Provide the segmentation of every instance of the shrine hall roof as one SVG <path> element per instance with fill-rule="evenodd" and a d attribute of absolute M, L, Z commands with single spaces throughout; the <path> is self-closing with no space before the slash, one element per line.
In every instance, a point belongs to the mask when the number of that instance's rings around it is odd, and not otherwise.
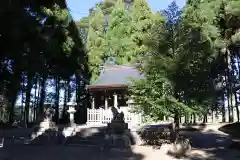
<path fill-rule="evenodd" d="M 96 82 L 90 85 L 96 85 L 94 86 L 101 85 L 107 85 L 105 86 L 114 85 L 126 85 L 130 82 L 131 82 L 130 78 L 139 79 L 144 78 L 144 76 L 140 74 L 137 68 L 131 66 L 119 65 L 113 65 L 109 66 L 106 66 L 103 70 Z"/>

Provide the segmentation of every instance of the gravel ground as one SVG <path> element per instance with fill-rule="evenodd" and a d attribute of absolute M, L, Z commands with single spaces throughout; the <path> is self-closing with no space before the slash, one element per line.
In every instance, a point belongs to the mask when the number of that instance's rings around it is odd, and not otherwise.
<path fill-rule="evenodd" d="M 54 146 L 53 146 L 19 146 L 12 148 L 2 148 L 0 151 L 0 160 L 97 160 L 95 159 L 102 160 L 159 160 L 160 156 L 162 160 L 176 160 L 178 159 L 166 154 L 161 150 L 154 150 L 150 147 L 136 146 L 132 148 L 132 151 L 120 151 L 114 150 L 102 152 L 99 148 L 79 147 Z M 212 148 L 214 149 L 194 149 L 189 153 L 187 157 L 179 159 L 182 160 L 228 160 L 226 159 L 233 160 L 240 160 L 240 154 L 238 151 L 223 149 L 218 149 Z"/>
<path fill-rule="evenodd" d="M 163 148 L 159 150 L 155 150 L 150 147 L 140 146 L 133 146 L 131 151 L 120 151 L 114 150 L 102 152 L 100 148 L 80 147 L 58 146 L 51 145 L 45 146 L 21 146 L 17 145 L 13 147 L 0 148 L 0 160 L 97 160 L 143 160 L 175 160 L 177 159 L 167 154 L 166 153 Z M 213 126 L 207 128 L 202 132 L 186 132 L 182 133 L 192 138 L 192 143 L 193 150 L 184 158 L 179 159 L 181 160 L 240 160 L 240 153 L 239 151 L 227 149 L 231 142 L 231 138 L 227 135 L 217 131 L 218 126 L 211 125 Z"/>
<path fill-rule="evenodd" d="M 127 159 L 132 160 L 130 159 L 142 160 L 143 156 L 139 154 L 135 153 L 135 154 L 130 151 L 114 151 L 116 150 L 101 152 L 100 148 L 80 147 L 55 146 L 26 146 L 22 147 L 18 146 L 19 147 L 9 148 L 5 148 L 0 150 L 0 160 L 97 160 L 113 160 L 117 158 L 122 160 Z"/>

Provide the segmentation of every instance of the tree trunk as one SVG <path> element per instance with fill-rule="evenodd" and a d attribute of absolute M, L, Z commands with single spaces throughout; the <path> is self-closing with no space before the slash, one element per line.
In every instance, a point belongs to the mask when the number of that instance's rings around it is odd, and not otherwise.
<path fill-rule="evenodd" d="M 37 100 L 36 104 L 37 102 L 37 108 L 38 106 L 37 114 L 39 111 L 39 104 L 41 91 L 40 89 L 41 87 L 41 81 L 39 77 L 38 82 L 38 91 L 37 96 Z"/>
<path fill-rule="evenodd" d="M 196 114 L 194 112 L 193 117 L 193 123 L 196 124 Z"/>
<path fill-rule="evenodd" d="M 226 82 L 227 86 L 227 92 L 228 104 L 229 118 L 229 122 L 233 122 L 233 113 L 232 98 L 232 85 L 231 70 L 231 63 L 230 54 L 228 50 L 227 49 L 226 55 L 227 69 L 227 73 L 226 77 L 227 83 Z"/>
<path fill-rule="evenodd" d="M 21 118 L 19 119 L 24 120 L 24 107 L 25 109 L 24 102 L 24 98 L 25 100 L 24 95 L 24 91 L 22 89 L 21 95 L 22 99 L 21 104 Z"/>
<path fill-rule="evenodd" d="M 69 83 L 65 82 L 64 87 L 64 109 L 67 105 L 68 99 L 68 84 Z"/>
<path fill-rule="evenodd" d="M 235 92 L 235 106 L 237 114 L 237 122 L 239 122 L 240 120 L 239 114 L 238 101 L 237 96 L 237 92 Z"/>
<path fill-rule="evenodd" d="M 226 117 L 225 106 L 225 102 L 224 93 L 222 96 L 223 103 L 222 106 L 222 122 L 225 123 L 226 121 Z"/>
<path fill-rule="evenodd" d="M 38 79 L 37 75 L 34 79 L 34 94 L 33 109 L 33 115 L 34 113 L 33 121 L 36 121 L 37 117 L 36 118 L 37 112 L 37 97 L 38 99 L 37 95 L 38 91 L 37 93 L 38 87 Z"/>
<path fill-rule="evenodd" d="M 34 101 L 33 102 L 35 108 L 36 106 L 37 92 L 37 87 L 38 89 L 37 84 L 37 77 L 35 77 L 34 80 Z"/>
<path fill-rule="evenodd" d="M 185 124 L 188 124 L 189 122 L 188 115 L 189 114 L 185 113 Z"/>
<path fill-rule="evenodd" d="M 69 77 L 67 84 L 68 83 L 67 97 L 67 98 L 68 103 L 71 99 L 71 81 Z"/>
<path fill-rule="evenodd" d="M 45 91 L 46 87 L 46 83 L 47 77 L 46 75 L 43 75 L 40 86 L 41 89 L 40 94 L 40 99 L 39 104 L 38 108 L 39 106 L 38 120 L 39 120 L 41 121 L 44 115 L 44 105 L 46 94 L 46 89 Z"/>
<path fill-rule="evenodd" d="M 234 113 L 233 100 L 233 95 L 234 93 L 232 91 L 232 86 L 231 84 L 230 95 L 230 107 L 232 115 L 231 120 L 231 122 L 233 122 L 235 117 L 234 118 Z"/>
<path fill-rule="evenodd" d="M 24 116 L 25 120 L 25 125 L 27 126 L 29 122 L 29 111 L 30 105 L 31 95 L 31 91 L 33 84 L 33 76 L 35 76 L 31 73 L 28 73 L 27 80 L 26 96 L 25 103 L 25 118 Z"/>
<path fill-rule="evenodd" d="M 76 98 L 76 101 L 79 106 L 80 98 L 80 78 L 78 74 L 75 74 L 76 78 L 76 96 L 75 94 Z"/>
<path fill-rule="evenodd" d="M 68 85 L 69 84 L 68 81 L 63 82 L 65 83 L 64 86 L 64 104 L 62 112 L 62 116 L 61 117 L 62 123 L 66 124 L 64 123 L 66 123 L 66 118 L 67 120 L 66 116 L 67 118 L 66 113 L 67 108 L 68 96 L 68 88 L 69 90 Z"/>
<path fill-rule="evenodd" d="M 25 86 L 25 77 L 23 74 L 22 78 L 22 82 L 21 93 L 21 99 L 22 97 L 21 102 L 21 120 L 24 120 L 24 111 L 25 113 L 24 109 L 25 107 L 24 102 L 25 98 L 24 95 L 26 87 Z"/>
<path fill-rule="evenodd" d="M 237 113 L 237 119 L 238 123 L 240 120 L 239 113 L 239 109 L 238 105 L 238 103 L 239 105 L 237 96 L 238 94 L 236 90 L 235 91 L 235 105 Z M 237 63 L 238 72 L 238 76 L 240 76 L 240 61 L 239 56 L 237 56 L 236 60 L 237 58 L 237 62 L 236 65 Z M 238 52 L 238 55 L 239 55 L 240 52 Z M 239 82 L 240 81 L 236 82 L 239 83 Z"/>
<path fill-rule="evenodd" d="M 190 123 L 193 124 L 193 114 L 191 114 L 190 117 Z"/>
<path fill-rule="evenodd" d="M 215 123 L 215 118 L 214 109 L 212 109 L 212 114 L 211 112 L 212 116 L 212 123 Z"/>
<path fill-rule="evenodd" d="M 21 73 L 20 71 L 16 71 L 16 72 L 11 79 L 9 84 L 8 87 L 7 97 L 9 106 L 9 123 L 13 123 L 14 121 L 14 116 L 15 102 L 16 102 L 19 90 L 20 86 L 21 88 L 21 83 L 20 85 L 22 78 Z"/>
<path fill-rule="evenodd" d="M 207 123 L 207 113 L 204 113 L 203 122 L 203 123 Z"/>
<path fill-rule="evenodd" d="M 55 77 L 56 84 L 55 85 L 55 92 L 56 96 L 55 103 L 55 112 L 54 119 L 57 124 L 59 121 L 59 100 L 60 86 L 59 88 L 60 84 L 60 78 L 59 77 Z"/>
<path fill-rule="evenodd" d="M 174 123 L 176 124 L 176 128 L 179 129 L 180 125 L 179 117 L 180 119 L 179 114 L 179 113 L 176 109 L 174 117 Z"/>
<path fill-rule="evenodd" d="M 228 106 L 227 105 L 228 109 L 228 119 L 230 123 L 232 118 L 231 114 L 230 101 L 229 96 L 230 98 L 229 91 L 229 85 L 225 86 L 228 88 L 226 88 L 227 92 L 227 96 L 226 94 L 227 98 L 227 102 Z M 227 75 L 225 75 L 226 84 L 229 84 L 229 81 Z"/>

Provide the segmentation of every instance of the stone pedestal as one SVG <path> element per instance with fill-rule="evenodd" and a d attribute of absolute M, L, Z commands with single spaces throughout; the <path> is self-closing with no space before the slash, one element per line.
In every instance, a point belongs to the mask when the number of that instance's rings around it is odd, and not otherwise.
<path fill-rule="evenodd" d="M 111 123 L 108 123 L 108 129 L 112 132 L 110 133 L 117 134 L 123 134 L 126 129 L 127 131 L 128 127 L 128 123 L 123 122 L 125 121 L 119 120 L 112 120 Z"/>
<path fill-rule="evenodd" d="M 125 149 L 130 147 L 131 143 L 130 138 L 130 132 L 128 128 L 128 123 L 126 123 L 122 120 L 112 120 L 111 123 L 108 123 L 108 140 L 110 140 L 112 143 L 113 148 L 125 148 Z"/>

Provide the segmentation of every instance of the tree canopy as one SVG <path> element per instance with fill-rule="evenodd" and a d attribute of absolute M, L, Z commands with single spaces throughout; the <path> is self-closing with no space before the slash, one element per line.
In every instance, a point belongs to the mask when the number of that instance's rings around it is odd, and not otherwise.
<path fill-rule="evenodd" d="M 175 2 L 171 3 L 168 8 L 160 13 L 166 20 L 163 24 L 158 26 L 155 30 L 152 30 L 152 34 L 157 36 L 151 36 L 150 43 L 153 50 L 144 65 L 143 72 L 147 79 L 138 81 L 131 87 L 131 94 L 133 98 L 138 104 L 137 109 L 141 112 L 154 118 L 161 119 L 162 117 L 156 115 L 166 115 L 173 116 L 176 120 L 180 113 L 193 113 L 197 111 L 203 112 L 204 110 L 224 108 L 224 104 L 218 104 L 218 96 L 223 97 L 223 103 L 226 95 L 228 101 L 229 113 L 230 115 L 229 120 L 231 121 L 233 114 L 233 108 L 230 95 L 234 94 L 232 86 L 232 81 L 230 77 L 234 71 L 234 65 L 231 60 L 237 60 L 232 57 L 230 46 L 235 43 L 232 39 L 238 32 L 239 25 L 235 28 L 231 28 L 229 22 L 229 17 L 233 16 L 237 19 L 236 9 L 232 9 L 231 14 L 228 9 L 232 3 L 236 3 L 236 1 L 232 2 L 222 1 L 211 1 L 211 4 L 207 1 L 188 1 L 186 6 L 181 10 L 177 7 Z M 224 79 L 226 86 L 222 86 L 221 95 L 216 89 L 216 85 L 214 82 L 220 79 Z M 226 55 L 228 51 L 230 55 Z"/>
<path fill-rule="evenodd" d="M 72 18 L 64 0 L 60 1 L 26 1 L 2 1 L 0 7 L 1 11 L 0 18 L 4 23 L 0 26 L 0 103 L 1 107 L 0 117 L 11 122 L 14 120 L 15 105 L 18 97 L 21 97 L 22 111 L 25 115 L 21 118 L 28 124 L 30 109 L 41 115 L 44 110 L 44 103 L 49 102 L 54 103 L 56 111 L 55 120 L 59 122 L 60 112 L 59 102 L 64 102 L 64 110 L 66 110 L 66 103 L 74 96 L 79 107 L 88 105 L 88 93 L 85 87 L 88 83 L 95 81 L 98 77 L 103 67 L 110 59 L 114 59 L 116 64 L 126 64 L 136 66 L 145 77 L 144 79 L 135 79 L 129 86 L 129 97 L 136 103 L 133 108 L 135 112 L 139 112 L 146 116 L 160 121 L 164 117 L 174 117 L 175 121 L 179 121 L 180 117 L 184 115 L 201 115 L 205 116 L 210 112 L 216 111 L 222 113 L 224 122 L 227 116 L 229 121 L 233 121 L 235 109 L 237 113 L 237 119 L 240 120 L 239 113 L 239 96 L 240 58 L 239 54 L 240 28 L 240 2 L 236 0 L 188 0 L 183 8 L 178 7 L 174 0 L 166 9 L 154 13 L 145 0 L 105 0 L 98 3 L 89 9 L 89 15 L 75 22 Z M 51 91 L 46 90 L 51 87 Z"/>
<path fill-rule="evenodd" d="M 67 8 L 65 1 L 3 1 L 1 4 L 1 10 L 0 19 L 5 22 L 0 28 L 1 53 L 0 58 L 0 72 L 1 78 L 0 93 L 2 98 L 7 102 L 6 106 L 9 113 L 9 122 L 13 121 L 15 105 L 21 91 L 22 91 L 22 100 L 25 105 L 25 114 L 24 119 L 27 124 L 29 121 L 29 110 L 33 99 L 32 90 L 36 86 L 35 92 L 38 91 L 41 96 L 38 100 L 35 98 L 37 109 L 40 114 L 43 112 L 43 105 L 45 101 L 46 90 L 45 86 L 47 77 L 56 79 L 59 85 L 60 80 L 68 81 L 68 79 L 79 71 L 82 73 L 81 76 L 88 77 L 88 69 L 87 58 L 81 38 L 76 26 Z M 60 98 L 56 91 L 56 102 Z M 5 16 L 9 14 L 9 18 Z M 40 87 L 37 87 L 40 82 Z"/>
<path fill-rule="evenodd" d="M 223 115 L 228 112 L 230 122 L 233 116 L 233 109 L 235 106 L 238 113 L 238 96 L 239 55 L 237 48 L 239 40 L 239 2 L 236 0 L 226 1 L 219 0 L 209 1 L 205 0 L 194 1 L 188 0 L 183 8 L 179 8 L 174 0 L 167 8 L 156 13 L 153 13 L 146 0 L 122 1 L 106 0 L 94 6 L 92 10 L 101 10 L 105 18 L 105 23 L 98 24 L 105 27 L 101 35 L 103 44 L 98 50 L 99 60 L 96 65 L 104 65 L 104 62 L 110 57 L 114 57 L 117 64 L 130 64 L 134 65 L 138 64 L 140 72 L 145 75 L 145 79 L 137 80 L 133 80 L 133 84 L 129 88 L 129 95 L 136 103 L 134 110 L 143 114 L 156 120 L 161 120 L 163 115 L 176 118 L 176 120 L 183 115 L 188 114 L 192 115 L 201 114 L 205 117 L 211 110 L 220 111 Z M 91 17 L 92 11 L 88 16 Z M 227 106 L 224 105 L 227 100 Z"/>

